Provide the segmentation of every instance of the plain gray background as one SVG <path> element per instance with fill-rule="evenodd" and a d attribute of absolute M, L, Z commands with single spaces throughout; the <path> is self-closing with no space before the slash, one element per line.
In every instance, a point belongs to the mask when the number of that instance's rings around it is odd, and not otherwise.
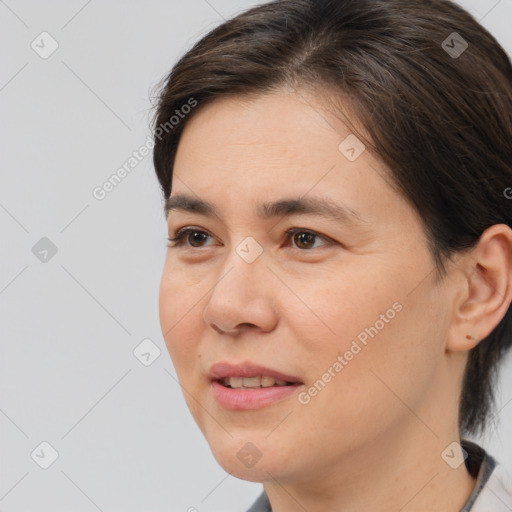
<path fill-rule="evenodd" d="M 0 43 L 3 49 L 0 71 L 1 147 L 0 227 L 2 238 L 0 253 L 0 510 L 4 512 L 184 511 L 213 512 L 244 511 L 260 492 L 261 485 L 234 479 L 220 468 L 188 412 L 160 331 L 158 316 L 158 286 L 166 250 L 166 229 L 159 190 L 149 154 L 101 201 L 92 194 L 147 141 L 149 130 L 151 88 L 170 70 L 174 62 L 202 35 L 233 14 L 260 2 L 247 0 L 133 1 L 14 1 L 0 2 Z M 512 358 L 502 370 L 498 424 L 481 443 L 512 469 Z M 512 0 L 475 0 L 459 2 L 485 24 L 511 54 Z M 133 351 L 147 339 L 139 350 L 146 355 L 138 359 Z M 52 463 L 52 449 L 59 455 L 47 469 L 40 467 Z M 53 44 L 59 47 L 48 57 Z"/>

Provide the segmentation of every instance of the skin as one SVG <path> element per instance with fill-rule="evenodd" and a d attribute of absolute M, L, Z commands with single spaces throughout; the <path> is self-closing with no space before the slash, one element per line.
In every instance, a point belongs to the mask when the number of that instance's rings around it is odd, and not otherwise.
<path fill-rule="evenodd" d="M 467 351 L 491 332 L 505 314 L 512 299 L 512 231 L 505 225 L 494 226 L 484 233 L 477 247 L 448 263 L 446 279 L 438 281 L 420 217 L 410 204 L 385 179 L 386 168 L 367 150 L 351 162 L 337 148 L 351 132 L 342 122 L 334 118 L 315 95 L 284 90 L 278 93 L 218 100 L 196 112 L 186 125 L 176 156 L 171 197 L 182 192 L 211 202 L 220 210 L 217 218 L 172 209 L 168 218 L 169 237 L 182 227 L 191 226 L 210 235 L 199 239 L 185 238 L 184 245 L 168 249 L 160 290 L 160 319 L 163 333 L 189 408 L 222 468 L 239 478 L 263 483 L 275 512 L 341 510 L 460 511 L 475 485 L 463 464 L 453 470 L 440 456 L 449 444 L 458 440 L 457 409 Z M 397 302 L 403 307 L 308 404 L 299 403 L 297 394 L 255 411 L 226 411 L 214 400 L 207 375 L 211 364 L 220 361 L 240 362 L 251 361 L 298 377 L 308 389 L 350 348 L 352 341 Z M 326 197 L 357 211 L 364 221 L 352 224 L 305 214 L 261 220 L 254 211 L 261 202 L 301 196 Z M 253 262 L 248 264 L 235 250 L 248 235 L 257 240 L 264 252 Z M 236 453 L 249 441 L 261 452 L 261 459 L 250 468 L 241 463 Z M 289 228 L 303 228 L 319 235 L 311 240 L 285 235 Z"/>

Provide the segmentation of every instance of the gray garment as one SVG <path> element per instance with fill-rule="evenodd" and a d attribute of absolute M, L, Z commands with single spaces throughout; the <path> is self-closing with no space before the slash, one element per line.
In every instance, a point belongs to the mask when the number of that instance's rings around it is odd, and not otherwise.
<path fill-rule="evenodd" d="M 495 471 L 497 466 L 495 459 L 488 454 L 483 449 L 473 442 L 467 441 L 462 441 L 461 444 L 468 454 L 468 456 L 465 462 L 469 473 L 477 479 L 475 487 L 470 497 L 460 512 L 499 512 L 502 510 L 512 510 L 512 496 L 501 476 Z M 272 512 L 268 497 L 264 491 L 247 512 Z M 487 485 L 490 485 L 490 492 L 485 493 L 483 492 Z"/>
<path fill-rule="evenodd" d="M 264 490 L 263 493 L 258 497 L 256 501 L 247 512 L 272 512 L 268 498 L 268 497 Z"/>

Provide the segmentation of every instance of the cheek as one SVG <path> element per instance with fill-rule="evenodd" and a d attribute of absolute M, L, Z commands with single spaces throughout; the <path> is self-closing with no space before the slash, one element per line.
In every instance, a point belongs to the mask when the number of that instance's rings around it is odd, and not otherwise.
<path fill-rule="evenodd" d="M 409 295 L 400 288 L 400 282 L 398 274 L 395 281 L 382 282 L 373 291 L 373 296 L 354 289 L 353 302 L 344 309 L 336 308 L 339 313 L 337 338 L 327 359 L 323 358 L 323 368 L 317 367 L 312 382 L 330 380 L 325 386 L 320 382 L 317 388 L 322 388 L 311 400 L 311 413 L 315 410 L 320 416 L 326 412 L 332 422 L 344 429 L 347 440 L 353 435 L 352 442 L 357 443 L 360 437 L 371 437 L 410 413 L 408 407 L 416 411 L 430 391 L 443 356 L 442 332 L 443 326 L 438 317 L 443 307 L 432 302 L 434 298 L 428 288 Z M 329 367 L 336 376 L 332 378 L 328 373 Z M 357 425 L 357 432 L 352 428 Z"/>
<path fill-rule="evenodd" d="M 359 338 L 363 342 L 375 332 L 374 325 L 377 321 L 379 333 L 385 326 L 379 316 L 388 312 L 386 319 L 390 323 L 396 315 L 393 305 L 398 295 L 391 283 L 379 281 L 379 275 L 369 273 L 365 267 L 364 272 L 331 272 L 326 278 L 316 279 L 310 283 L 308 298 L 304 301 L 308 307 L 309 311 L 305 310 L 303 305 L 300 311 L 301 321 L 304 327 L 303 333 L 308 332 L 311 346 L 317 353 L 323 364 L 349 349 L 353 341 Z"/>
<path fill-rule="evenodd" d="M 179 381 L 184 389 L 183 396 L 192 415 L 201 429 L 202 422 L 201 417 L 201 411 L 197 402 L 192 397 L 199 396 L 200 391 L 197 376 L 197 368 L 201 355 L 199 344 L 202 335 L 197 330 L 202 328 L 201 304 L 200 300 L 203 294 L 192 284 L 185 280 L 180 272 L 172 270 L 166 265 L 161 280 L 159 294 L 159 308 L 160 322 L 167 349 L 171 358 Z"/>
<path fill-rule="evenodd" d="M 404 396 L 408 395 L 408 386 L 416 378 L 427 382 L 442 354 L 440 347 L 439 306 L 432 306 L 436 301 L 428 282 L 423 288 L 410 293 L 417 281 L 416 272 L 409 276 L 398 269 L 381 268 L 382 272 L 376 272 L 378 265 L 364 265 L 364 272 L 354 272 L 339 275 L 315 287 L 315 292 L 309 296 L 308 305 L 318 318 L 309 313 L 301 320 L 307 334 L 309 347 L 314 353 L 309 377 L 314 380 L 319 378 L 342 356 L 346 362 L 342 362 L 343 370 L 334 373 L 345 376 L 334 380 L 342 387 L 348 386 L 357 390 L 363 385 L 372 389 L 381 397 L 390 392 L 370 370 L 392 385 L 404 390 Z M 347 394 L 345 399 L 349 401 L 357 394 Z"/>
<path fill-rule="evenodd" d="M 198 287 L 188 283 L 182 277 L 180 272 L 172 269 L 166 263 L 161 280 L 159 294 L 159 313 L 161 328 L 168 350 L 178 373 L 182 373 L 182 367 L 194 364 L 195 351 L 193 350 L 200 337 L 194 332 L 202 327 L 198 318 L 201 314 L 201 298 L 202 294 Z"/>

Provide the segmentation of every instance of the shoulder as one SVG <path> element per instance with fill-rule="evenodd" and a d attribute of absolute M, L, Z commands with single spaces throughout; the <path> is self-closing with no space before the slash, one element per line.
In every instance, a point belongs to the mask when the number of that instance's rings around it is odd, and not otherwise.
<path fill-rule="evenodd" d="M 494 512 L 510 512 L 512 509 L 512 494 L 511 477 L 506 472 L 502 466 L 498 464 L 489 477 L 486 483 L 482 488 L 472 507 L 468 510 L 471 512 L 487 512 L 492 510 Z"/>
<path fill-rule="evenodd" d="M 264 491 L 263 491 L 247 512 L 272 512 L 268 498 L 268 497 Z"/>
<path fill-rule="evenodd" d="M 463 441 L 461 444 L 468 454 L 466 464 L 470 473 L 474 472 L 477 479 L 474 491 L 465 506 L 461 512 L 488 512 L 492 510 L 494 512 L 510 512 L 512 509 L 512 480 L 506 469 L 480 447 L 473 442 Z"/>

